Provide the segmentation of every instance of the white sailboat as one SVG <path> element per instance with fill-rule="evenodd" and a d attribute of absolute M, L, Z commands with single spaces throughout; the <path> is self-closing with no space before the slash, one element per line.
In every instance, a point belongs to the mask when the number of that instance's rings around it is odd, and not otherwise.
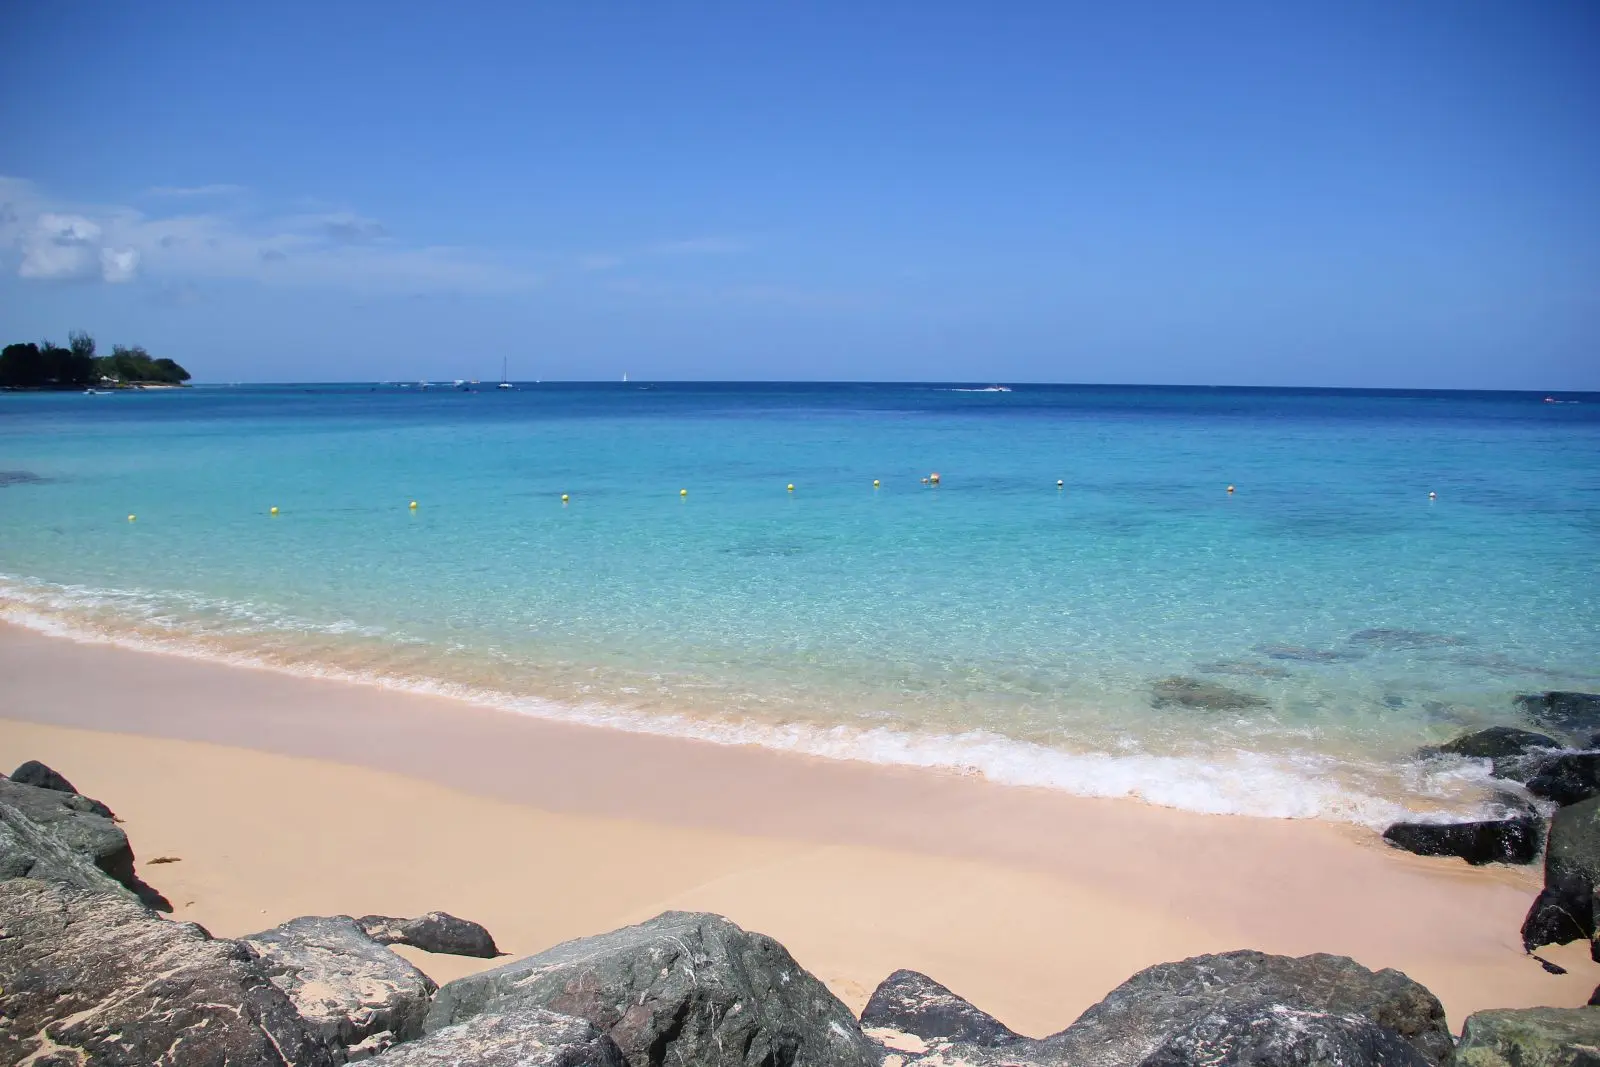
<path fill-rule="evenodd" d="M 628 373 L 625 371 L 622 376 L 622 382 L 626 384 L 629 380 Z"/>
<path fill-rule="evenodd" d="M 513 388 L 512 384 L 508 381 L 506 371 L 507 367 L 505 357 L 503 356 L 502 379 L 497 388 L 504 390 L 508 390 Z"/>

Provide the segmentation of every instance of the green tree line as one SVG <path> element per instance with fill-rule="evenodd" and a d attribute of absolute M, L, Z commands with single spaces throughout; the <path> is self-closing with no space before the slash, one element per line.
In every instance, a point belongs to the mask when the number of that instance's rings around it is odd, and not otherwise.
<path fill-rule="evenodd" d="M 7 345 L 0 353 L 0 388 L 63 389 L 81 389 L 107 384 L 122 386 L 142 384 L 180 384 L 189 380 L 190 373 L 170 358 L 154 358 L 141 346 L 114 346 L 111 356 L 97 356 L 95 340 L 85 332 L 73 332 L 66 348 L 48 341 Z"/>

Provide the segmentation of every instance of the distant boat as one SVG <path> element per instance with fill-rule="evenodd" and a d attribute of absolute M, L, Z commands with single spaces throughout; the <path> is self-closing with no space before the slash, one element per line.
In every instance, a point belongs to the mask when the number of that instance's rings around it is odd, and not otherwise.
<path fill-rule="evenodd" d="M 507 367 L 505 358 L 503 356 L 502 379 L 497 388 L 503 390 L 509 390 L 513 388 L 507 377 Z"/>
<path fill-rule="evenodd" d="M 622 383 L 628 383 L 629 379 L 628 373 L 625 371 L 622 376 Z"/>

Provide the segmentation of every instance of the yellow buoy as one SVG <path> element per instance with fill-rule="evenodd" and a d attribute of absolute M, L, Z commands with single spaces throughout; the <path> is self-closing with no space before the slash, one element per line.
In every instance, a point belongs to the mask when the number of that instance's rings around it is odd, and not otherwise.
<path fill-rule="evenodd" d="M 873 479 L 873 486 L 875 489 L 880 487 L 880 481 L 877 479 Z"/>
<path fill-rule="evenodd" d="M 274 515 L 274 516 L 279 514 L 279 509 L 276 505 L 269 508 L 269 514 Z"/>
<path fill-rule="evenodd" d="M 795 489 L 794 483 L 789 483 L 787 486 L 787 491 L 792 493 Z"/>
<path fill-rule="evenodd" d="M 564 492 L 561 496 L 561 501 L 566 504 L 569 500 L 569 495 Z"/>
<path fill-rule="evenodd" d="M 418 506 L 418 502 L 414 500 L 409 503 L 409 508 L 412 510 L 416 510 Z"/>
<path fill-rule="evenodd" d="M 127 515 L 127 521 L 131 523 L 136 521 L 136 515 L 132 514 Z"/>
<path fill-rule="evenodd" d="M 689 491 L 685 488 L 680 489 L 680 497 L 686 497 Z"/>

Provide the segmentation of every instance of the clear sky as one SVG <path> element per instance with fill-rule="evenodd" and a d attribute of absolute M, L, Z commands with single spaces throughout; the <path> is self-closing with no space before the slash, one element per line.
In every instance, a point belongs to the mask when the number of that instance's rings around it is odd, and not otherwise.
<path fill-rule="evenodd" d="M 514 378 L 837 378 L 1600 389 L 1600 4 L 1466 0 L 1365 3 L 384 4 L 212 3 L 7 5 L 7 73 L 0 103 L 0 325 L 5 340 L 62 339 L 74 327 L 176 358 L 207 381 L 498 377 L 504 355 Z"/>

